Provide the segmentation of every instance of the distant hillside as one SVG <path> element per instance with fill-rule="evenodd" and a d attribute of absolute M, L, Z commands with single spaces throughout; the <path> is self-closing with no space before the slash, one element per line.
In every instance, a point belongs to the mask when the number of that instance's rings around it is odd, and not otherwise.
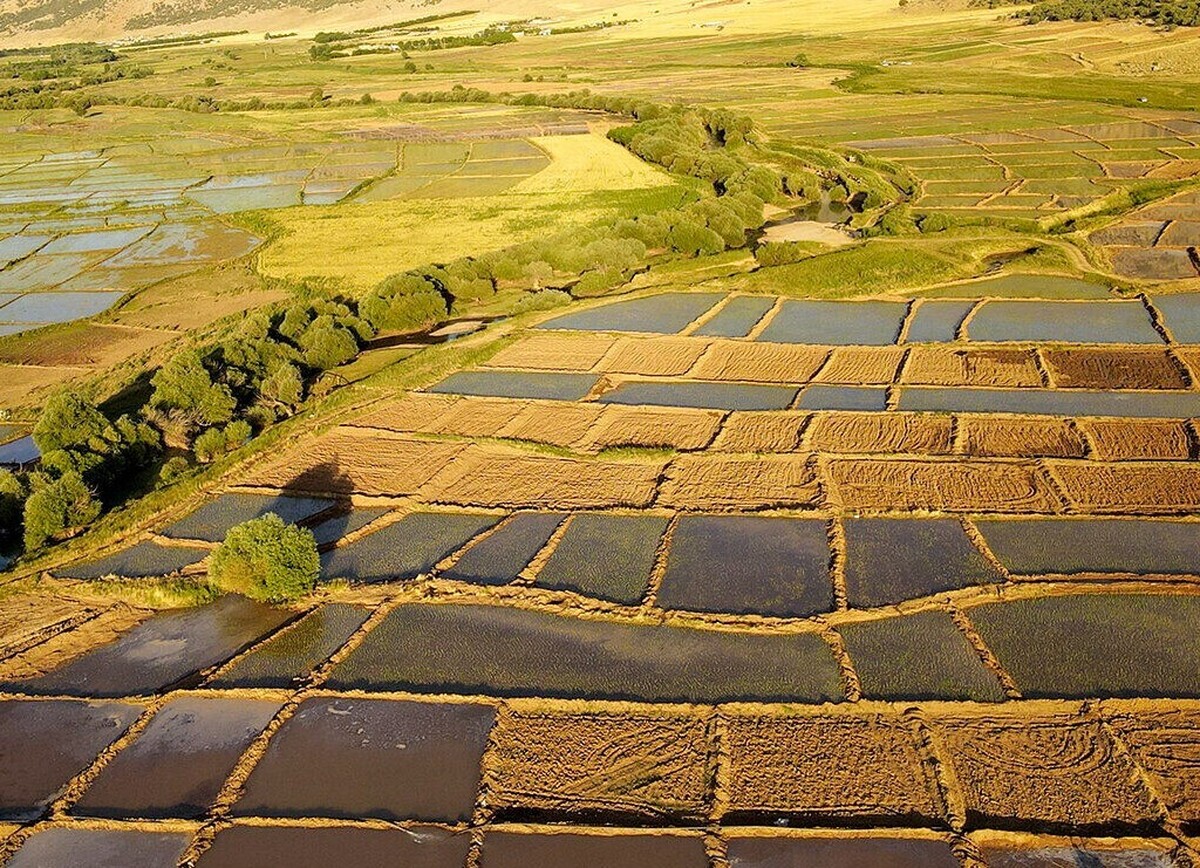
<path fill-rule="evenodd" d="M 612 7 L 598 0 L 505 0 L 484 3 L 476 0 L 283 0 L 0 0 L 0 47 L 70 41 L 113 40 L 129 36 L 164 35 L 215 30 L 294 31 L 309 33 L 322 29 L 366 26 L 465 10 L 485 10 L 484 18 L 555 16 L 593 16 Z"/>
<path fill-rule="evenodd" d="M 1030 9 L 1022 11 L 1019 16 L 1033 22 L 1052 20 L 1100 21 L 1108 19 L 1145 21 L 1162 26 L 1200 26 L 1200 0 L 1045 0 L 1034 4 Z"/>

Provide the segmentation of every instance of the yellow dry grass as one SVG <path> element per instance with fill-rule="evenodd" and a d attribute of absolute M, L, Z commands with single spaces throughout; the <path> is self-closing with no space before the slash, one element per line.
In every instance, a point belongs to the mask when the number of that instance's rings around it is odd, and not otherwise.
<path fill-rule="evenodd" d="M 553 160 L 548 167 L 518 183 L 507 194 L 513 196 L 550 193 L 571 194 L 586 190 L 631 190 L 670 185 L 675 183 L 667 173 L 642 161 L 600 133 L 580 135 L 535 137 L 529 140 L 546 153 Z"/>
<path fill-rule="evenodd" d="M 588 437 L 594 424 L 605 408 L 597 404 L 551 401 L 531 403 L 497 434 L 503 438 L 547 444 L 565 448 L 573 446 Z"/>
<path fill-rule="evenodd" d="M 818 452 L 856 454 L 947 454 L 952 451 L 953 421 L 949 416 L 905 413 L 861 413 L 836 412 L 818 415 L 808 429 L 806 448 Z"/>
<path fill-rule="evenodd" d="M 691 374 L 700 379 L 773 383 L 806 383 L 818 370 L 826 358 L 827 351 L 821 348 L 777 344 L 728 341 L 717 341 L 698 362 Z"/>
<path fill-rule="evenodd" d="M 846 510 L 980 512 L 1058 512 L 1060 504 L 1037 466 L 1032 464 L 994 461 L 928 461 L 901 459 L 832 459 L 825 464 L 825 471 L 832 499 Z"/>
<path fill-rule="evenodd" d="M 959 418 L 960 442 L 962 450 L 967 455 L 981 457 L 1084 457 L 1086 450 L 1084 439 L 1070 420 L 1055 418 L 1029 418 L 986 416 L 964 416 Z"/>

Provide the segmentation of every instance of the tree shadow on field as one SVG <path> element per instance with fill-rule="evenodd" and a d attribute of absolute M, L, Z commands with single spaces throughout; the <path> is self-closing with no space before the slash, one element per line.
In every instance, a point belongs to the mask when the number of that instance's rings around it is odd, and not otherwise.
<path fill-rule="evenodd" d="M 341 469 L 339 462 L 335 460 L 328 460 L 307 468 L 284 484 L 281 488 L 282 494 L 300 497 L 325 496 L 333 498 L 348 507 L 350 497 L 355 491 L 355 483 L 350 474 Z"/>

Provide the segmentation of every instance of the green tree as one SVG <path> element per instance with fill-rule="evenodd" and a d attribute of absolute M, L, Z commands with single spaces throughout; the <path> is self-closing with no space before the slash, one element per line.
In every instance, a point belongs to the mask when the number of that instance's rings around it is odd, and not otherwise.
<path fill-rule="evenodd" d="M 243 594 L 254 599 L 266 602 L 284 602 L 296 599 L 312 591 L 320 575 L 320 561 L 314 536 L 310 530 L 287 524 L 277 515 L 269 513 L 232 528 L 211 558 L 210 577 L 214 583 L 226 591 Z"/>
<path fill-rule="evenodd" d="M 26 551 L 33 552 L 58 539 L 68 535 L 94 521 L 100 512 L 100 503 L 78 473 L 69 472 L 56 479 L 41 478 L 36 480 L 34 490 L 25 502 L 24 515 L 24 542 Z"/>
<path fill-rule="evenodd" d="M 178 418 L 189 432 L 197 428 L 227 424 L 233 417 L 237 402 L 228 386 L 215 382 L 197 349 L 188 349 L 175 354 L 152 378 L 151 383 L 154 388 L 149 404 L 153 408 Z"/>
<path fill-rule="evenodd" d="M 0 542 L 9 542 L 20 537 L 23 508 L 28 493 L 24 482 L 17 475 L 6 469 L 0 469 Z"/>

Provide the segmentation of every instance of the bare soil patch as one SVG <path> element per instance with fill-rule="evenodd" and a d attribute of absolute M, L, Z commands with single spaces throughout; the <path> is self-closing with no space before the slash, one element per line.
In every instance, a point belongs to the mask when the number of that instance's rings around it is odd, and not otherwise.
<path fill-rule="evenodd" d="M 1093 457 L 1103 461 L 1152 460 L 1185 460 L 1191 457 L 1192 447 L 1190 434 L 1185 423 L 1171 420 L 1133 420 L 1092 419 L 1080 421 L 1079 425 L 1085 433 L 1091 445 Z"/>
<path fill-rule="evenodd" d="M 177 335 L 171 332 L 111 325 L 85 324 L 66 331 L 34 332 L 7 340 L 0 351 L 0 362 L 24 365 L 106 367 L 151 349 L 167 341 L 175 339 Z"/>
<path fill-rule="evenodd" d="M 594 429 L 594 425 L 604 410 L 603 405 L 556 402 L 538 402 L 527 405 L 503 428 L 498 431 L 496 436 L 504 438 L 547 444 L 567 448 L 583 442 Z"/>
<path fill-rule="evenodd" d="M 729 716 L 726 720 L 728 818 L 734 822 L 748 821 L 767 826 L 782 818 L 820 825 L 937 825 L 943 814 L 932 773 L 919 752 L 917 734 L 912 725 L 896 714 L 826 714 L 782 717 Z"/>
<path fill-rule="evenodd" d="M 547 370 L 587 371 L 592 369 L 609 351 L 616 342 L 616 338 L 598 335 L 564 335 L 540 333 L 532 333 L 494 355 L 487 364 L 491 367 L 515 368 Z"/>
<path fill-rule="evenodd" d="M 687 509 L 715 511 L 815 505 L 819 496 L 816 475 L 806 455 L 743 457 L 708 455 L 680 456 L 671 463 L 660 491 L 659 502 L 664 505 Z"/>
<path fill-rule="evenodd" d="M 1082 458 L 1086 453 L 1086 445 L 1077 428 L 1069 420 L 1054 418 L 1032 418 L 989 416 L 960 416 L 958 421 L 961 449 L 966 455 L 974 457 L 1043 457 Z"/>
<path fill-rule="evenodd" d="M 823 363 L 828 353 L 825 349 L 808 346 L 795 346 L 755 343 L 718 341 L 714 344 L 694 368 L 692 375 L 698 379 L 798 384 L 810 381 Z"/>
<path fill-rule="evenodd" d="M 950 454 L 953 450 L 953 421 L 950 416 L 909 413 L 835 413 L 816 415 L 809 427 L 806 437 L 806 447 L 816 452 L 850 454 Z"/>
<path fill-rule="evenodd" d="M 1042 380 L 1034 353 L 1028 350 L 1008 349 L 991 350 L 979 349 L 959 349 L 941 346 L 917 346 L 912 349 L 901 375 L 901 382 L 911 385 L 984 386 L 1042 386 Z"/>
<path fill-rule="evenodd" d="M 999 717 L 937 721 L 934 725 L 944 744 L 967 805 L 968 825 L 1023 830 L 1032 827 L 1049 831 L 1061 829 L 1077 833 L 1086 830 L 1138 829 L 1152 824 L 1158 814 L 1128 755 L 1118 749 L 1096 720 L 1065 717 L 1030 720 L 1025 717 Z"/>
<path fill-rule="evenodd" d="M 466 444 L 412 439 L 396 434 L 341 427 L 323 435 L 316 440 L 289 454 L 268 468 L 253 474 L 247 484 L 309 492 L 340 494 L 408 495 L 417 491 L 465 449 Z"/>
<path fill-rule="evenodd" d="M 700 822 L 704 819 L 707 789 L 709 724 L 703 717 L 678 715 L 534 713 L 505 710 L 499 718 L 486 762 L 496 784 L 490 791 L 490 801 L 504 817 L 515 819 L 564 819 L 611 822 L 618 821 Z"/>
<path fill-rule="evenodd" d="M 894 381 L 906 350 L 901 347 L 840 347 L 833 350 L 828 361 L 814 377 L 814 382 L 829 383 L 842 383 L 856 385 L 887 385 Z"/>
<path fill-rule="evenodd" d="M 578 459 L 527 453 L 501 447 L 474 445 L 434 479 L 421 493 L 426 500 L 463 505 L 562 508 L 645 507 L 651 502 L 665 462 L 604 461 Z"/>
<path fill-rule="evenodd" d="M 399 432 L 414 432 L 419 430 L 432 419 L 442 416 L 456 403 L 464 399 L 455 396 L 434 394 L 420 392 L 411 392 L 405 394 L 397 400 L 374 406 L 371 410 L 358 416 L 354 421 L 355 426 L 379 428 Z"/>
<path fill-rule="evenodd" d="M 1193 710 L 1147 711 L 1116 713 L 1108 721 L 1138 763 L 1150 776 L 1152 785 L 1165 804 L 1169 813 L 1192 833 L 1200 827 L 1200 714 Z"/>
<path fill-rule="evenodd" d="M 1107 464 L 1098 462 L 1078 463 L 1056 462 L 1050 465 L 1050 470 L 1070 501 L 1082 512 L 1103 513 L 1160 513 L 1193 512 L 1200 509 L 1200 468 L 1180 462 L 1128 462 Z"/>
<path fill-rule="evenodd" d="M 981 461 L 926 461 L 895 459 L 868 460 L 832 459 L 825 466 L 828 479 L 833 483 L 832 497 L 846 509 L 897 510 L 926 510 L 956 512 L 1055 512 L 1060 508 L 1057 500 L 1038 468 L 1033 464 Z"/>
<path fill-rule="evenodd" d="M 1098 389 L 1183 389 L 1188 387 L 1188 382 L 1178 364 L 1164 350 L 1118 350 L 1080 347 L 1065 349 L 1044 349 L 1041 354 L 1047 365 L 1052 382 L 1059 387 Z"/>
<path fill-rule="evenodd" d="M 625 338 L 618 341 L 611 354 L 604 358 L 602 368 L 606 372 L 653 376 L 678 376 L 688 372 L 708 346 L 708 342 L 702 339 L 671 337 L 659 338 Z"/>
<path fill-rule="evenodd" d="M 810 418 L 810 414 L 793 412 L 749 411 L 732 413 L 726 420 L 712 448 L 719 451 L 753 453 L 768 453 L 789 452 L 798 450 L 802 433 Z"/>
<path fill-rule="evenodd" d="M 690 450 L 701 449 L 711 443 L 719 427 L 724 414 L 718 411 L 686 408 L 654 408 L 631 406 L 611 405 L 603 413 L 586 442 L 586 448 L 593 450 L 626 446 Z"/>

